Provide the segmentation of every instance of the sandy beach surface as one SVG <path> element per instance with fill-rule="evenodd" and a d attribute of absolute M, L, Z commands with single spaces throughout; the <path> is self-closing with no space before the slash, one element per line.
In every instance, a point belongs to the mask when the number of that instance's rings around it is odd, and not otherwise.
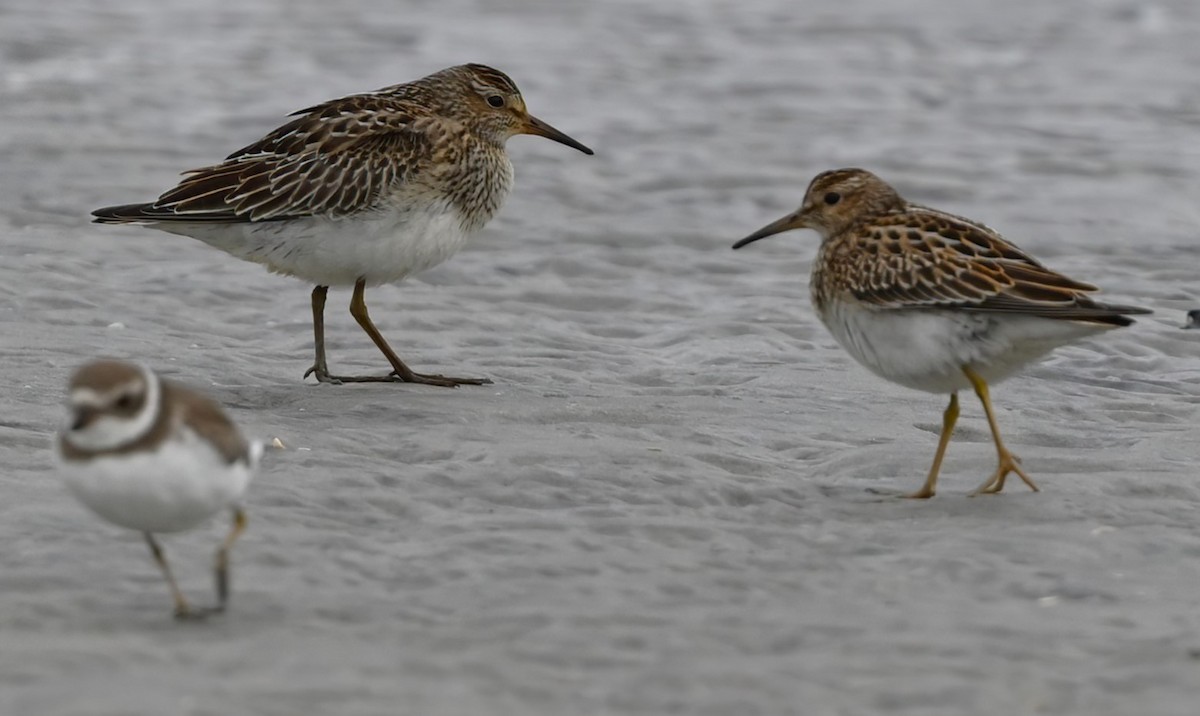
<path fill-rule="evenodd" d="M 745 0 L 643 2 L 218 0 L 3 0 L 0 19 L 0 715 L 45 716 L 377 714 L 559 716 L 622 714 L 780 715 L 1195 714 L 1200 702 L 1200 331 L 1179 331 L 1186 310 L 1200 306 L 1197 260 L 1200 199 L 1200 7 L 1189 0 L 1012 0 L 1003 3 Z M 312 359 L 309 287 L 179 236 L 88 224 L 91 208 L 152 198 L 185 169 L 209 164 L 281 123 L 287 113 L 326 99 L 395 83 L 469 60 L 495 65 L 516 79 L 532 112 L 597 150 L 593 158 L 533 136 L 510 141 L 517 186 L 500 215 L 453 261 L 407 282 L 367 293 L 375 322 L 414 369 L 492 377 L 488 387 L 326 386 L 300 379 Z M 806 294 L 816 235 L 800 231 L 732 253 L 733 241 L 794 208 L 814 173 L 839 166 L 866 166 L 917 201 L 983 220 L 1056 269 L 1104 287 L 1106 298 L 1156 310 L 1131 328 L 1062 350 L 992 392 L 1007 441 L 1045 491 L 1035 495 L 1016 481 L 1001 497 L 967 498 L 996 460 L 978 401 L 968 394 L 935 500 L 894 499 L 920 485 L 933 453 L 945 398 L 888 385 L 851 362 L 817 321 Z M 139 537 L 97 520 L 65 493 L 49 451 L 69 372 L 98 355 L 138 359 L 219 399 L 251 436 L 281 440 L 247 495 L 250 528 L 235 550 L 232 612 L 203 624 L 174 623 L 166 590 Z M 164 540 L 183 588 L 198 604 L 212 600 L 210 558 L 225 521 Z M 327 319 L 332 370 L 382 371 L 384 361 L 348 315 L 345 289 L 331 291 Z"/>

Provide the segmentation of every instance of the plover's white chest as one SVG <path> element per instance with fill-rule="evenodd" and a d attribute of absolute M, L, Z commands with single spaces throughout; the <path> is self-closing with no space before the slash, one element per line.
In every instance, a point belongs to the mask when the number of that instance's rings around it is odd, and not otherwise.
<path fill-rule="evenodd" d="M 249 461 L 228 462 L 206 441 L 187 428 L 182 428 L 156 448 L 102 455 L 86 460 L 61 460 L 60 467 L 65 483 L 74 496 L 103 518 L 117 525 L 142 532 L 159 533 L 182 531 L 195 526 L 236 503 L 249 485 L 261 447 L 255 444 Z"/>
<path fill-rule="evenodd" d="M 914 389 L 936 393 L 948 393 L 972 387 L 961 369 L 967 365 L 991 383 L 998 382 L 1058 347 L 1107 329 L 1103 325 L 1019 315 L 932 308 L 877 308 L 835 296 L 818 305 L 818 315 L 839 344 L 860 364 L 885 379 Z"/>

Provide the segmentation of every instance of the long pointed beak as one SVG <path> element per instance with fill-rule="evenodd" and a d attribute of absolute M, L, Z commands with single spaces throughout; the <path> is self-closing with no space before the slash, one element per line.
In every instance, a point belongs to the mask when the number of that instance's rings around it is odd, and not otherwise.
<path fill-rule="evenodd" d="M 587 155 L 594 155 L 594 151 L 545 122 L 529 115 L 523 133 L 535 135 L 547 138 L 573 148 Z"/>
<path fill-rule="evenodd" d="M 736 250 L 756 241 L 791 229 L 806 228 L 806 224 L 803 210 L 798 210 L 762 228 L 734 244 L 732 248 Z"/>

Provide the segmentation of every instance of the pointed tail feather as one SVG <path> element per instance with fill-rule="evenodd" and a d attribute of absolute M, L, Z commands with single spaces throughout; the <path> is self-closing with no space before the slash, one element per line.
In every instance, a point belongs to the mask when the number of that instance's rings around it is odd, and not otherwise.
<path fill-rule="evenodd" d="M 140 204 L 131 204 L 112 206 L 100 208 L 92 212 L 94 223 L 109 224 L 143 223 L 162 220 L 160 209 L 158 212 L 159 216 L 155 215 L 152 204 L 144 203 Z"/>
<path fill-rule="evenodd" d="M 154 224 L 175 222 L 180 223 L 239 223 L 251 221 L 250 216 L 240 216 L 230 211 L 219 211 L 188 213 L 180 213 L 169 207 L 165 207 L 150 203 L 141 203 L 104 207 L 93 211 L 93 223 L 108 224 Z M 277 217 L 281 220 L 290 217 Z"/>

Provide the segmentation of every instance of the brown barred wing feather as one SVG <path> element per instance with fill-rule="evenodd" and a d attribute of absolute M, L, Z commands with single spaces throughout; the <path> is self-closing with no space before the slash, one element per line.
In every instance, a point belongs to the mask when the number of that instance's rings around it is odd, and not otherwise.
<path fill-rule="evenodd" d="M 425 130 L 436 120 L 428 116 L 428 110 L 385 95 L 358 95 L 322 104 L 230 156 L 219 164 L 187 172 L 183 180 L 153 203 L 101 209 L 94 213 L 102 223 L 122 223 L 132 221 L 243 222 L 292 219 L 313 216 L 344 216 L 372 208 L 388 190 L 413 179 L 422 166 L 421 158 L 432 154 L 431 141 Z"/>
<path fill-rule="evenodd" d="M 858 228 L 854 240 L 860 243 L 845 278 L 852 296 L 866 304 L 889 308 L 952 308 L 961 310 L 1018 314 L 1050 318 L 1126 325 L 1132 322 L 1126 315 L 1149 313 L 1144 309 L 1098 303 L 1089 296 L 1097 287 L 1075 280 L 1046 267 L 984 225 L 923 207 L 911 206 L 905 211 L 873 218 L 868 226 Z"/>

